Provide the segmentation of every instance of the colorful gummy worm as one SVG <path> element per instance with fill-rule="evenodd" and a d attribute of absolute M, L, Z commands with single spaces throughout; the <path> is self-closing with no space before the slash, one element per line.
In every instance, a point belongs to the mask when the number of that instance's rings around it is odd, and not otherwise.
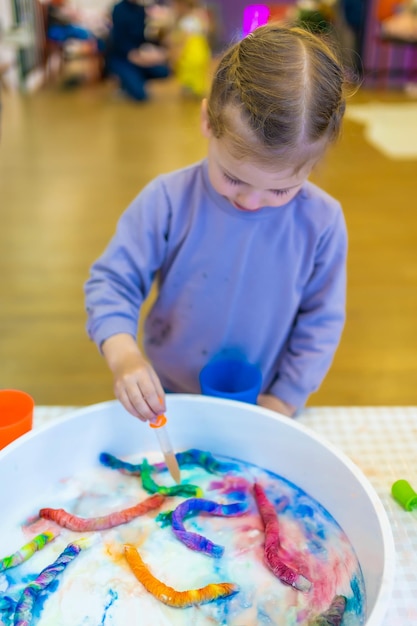
<path fill-rule="evenodd" d="M 213 543 L 203 536 L 197 533 L 187 531 L 184 526 L 183 521 L 186 516 L 190 513 L 198 511 L 203 511 L 218 516 L 237 516 L 246 512 L 248 505 L 244 502 L 239 502 L 223 505 L 212 501 L 199 498 L 191 498 L 179 504 L 172 513 L 171 522 L 173 531 L 177 538 L 189 548 L 196 551 L 202 552 L 212 557 L 219 558 L 224 554 L 224 547 Z"/>
<path fill-rule="evenodd" d="M 111 513 L 105 516 L 86 519 L 71 514 L 62 509 L 44 508 L 39 511 L 39 517 L 51 520 L 61 526 L 73 531 L 78 531 L 83 532 L 104 530 L 118 526 L 129 522 L 133 519 L 159 508 L 165 500 L 165 496 L 161 494 L 155 494 L 134 506 L 120 511 Z"/>
<path fill-rule="evenodd" d="M 80 552 L 85 547 L 85 543 L 82 541 L 70 543 L 53 563 L 42 570 L 38 577 L 25 588 L 16 606 L 14 618 L 14 626 L 30 626 L 32 619 L 32 614 L 35 603 L 38 597 L 63 571 L 67 566 Z"/>
<path fill-rule="evenodd" d="M 0 612 L 3 612 L 6 616 L 7 617 L 14 612 L 15 607 L 16 603 L 13 599 L 7 596 L 2 596 L 4 597 L 0 597 Z M 0 619 L 3 618 L 4 620 L 4 615 L 0 615 Z M 0 621 L 0 624 L 3 625 L 3 621 Z"/>
<path fill-rule="evenodd" d="M 154 481 L 151 475 L 155 469 L 144 459 L 141 465 L 141 473 L 142 487 L 149 493 L 159 493 L 166 496 L 178 496 L 189 497 L 202 495 L 202 489 L 196 485 L 188 484 L 181 484 L 168 487 L 159 485 Z"/>
<path fill-rule="evenodd" d="M 176 454 L 176 458 L 180 467 L 184 467 L 190 465 L 196 465 L 201 467 L 208 472 L 213 474 L 227 472 L 237 469 L 238 465 L 235 463 L 218 461 L 211 453 L 195 449 L 190 449 Z M 108 453 L 104 452 L 99 455 L 100 462 L 105 466 L 119 470 L 124 473 L 141 476 L 142 464 L 132 464 L 121 460 Z M 154 470 L 159 473 L 167 469 L 166 463 L 158 463 L 153 465 Z"/>
<path fill-rule="evenodd" d="M 204 469 L 209 473 L 215 474 L 229 472 L 235 470 L 239 467 L 237 463 L 220 461 L 218 460 L 209 452 L 196 449 L 190 449 L 176 454 L 176 458 L 181 468 L 189 465 L 202 467 Z M 161 463 L 154 466 L 157 471 L 160 471 L 166 468 L 165 464 Z"/>
<path fill-rule="evenodd" d="M 254 488 L 254 495 L 265 529 L 265 536 L 264 551 L 266 563 L 276 577 L 284 583 L 292 586 L 298 590 L 305 592 L 309 591 L 311 587 L 311 582 L 294 569 L 284 563 L 278 554 L 280 546 L 279 527 L 278 518 L 275 510 L 272 504 L 268 499 L 263 489 L 260 485 L 255 483 Z"/>
<path fill-rule="evenodd" d="M 112 469 L 119 470 L 123 473 L 127 474 L 141 476 L 141 464 L 133 464 L 123 461 L 108 453 L 104 452 L 99 455 L 99 460 L 101 464 Z"/>
<path fill-rule="evenodd" d="M 30 541 L 13 554 L 2 559 L 0 559 L 0 572 L 1 572 L 7 569 L 15 567 L 27 560 L 36 552 L 42 549 L 44 546 L 55 538 L 54 534 L 48 531 L 46 531 L 36 536 Z"/>
<path fill-rule="evenodd" d="M 169 525 L 171 525 L 173 511 L 171 510 L 169 511 L 161 512 L 156 516 L 155 520 L 159 523 L 161 527 L 165 527 Z"/>
<path fill-rule="evenodd" d="M 345 597 L 341 595 L 337 595 L 332 601 L 329 609 L 312 620 L 310 621 L 308 626 L 340 626 L 341 624 L 346 607 L 347 601 Z"/>
<path fill-rule="evenodd" d="M 233 595 L 239 591 L 238 586 L 232 583 L 213 583 L 201 588 L 183 591 L 178 591 L 154 577 L 145 564 L 134 546 L 129 545 L 125 545 L 124 548 L 127 561 L 137 579 L 145 588 L 151 594 L 166 605 L 177 608 L 185 608 L 190 606 L 203 604 Z"/>

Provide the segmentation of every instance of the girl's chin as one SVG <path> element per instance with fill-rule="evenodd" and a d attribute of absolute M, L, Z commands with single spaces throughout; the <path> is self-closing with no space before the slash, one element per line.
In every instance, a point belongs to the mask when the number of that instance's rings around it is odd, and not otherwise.
<path fill-rule="evenodd" d="M 231 204 L 237 209 L 244 212 L 256 212 L 260 210 L 261 210 L 262 207 L 257 208 L 253 209 L 249 209 L 233 201 L 231 201 Z"/>

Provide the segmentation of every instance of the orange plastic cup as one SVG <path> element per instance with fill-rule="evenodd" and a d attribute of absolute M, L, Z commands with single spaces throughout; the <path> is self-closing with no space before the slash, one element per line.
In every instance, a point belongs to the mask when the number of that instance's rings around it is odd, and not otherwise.
<path fill-rule="evenodd" d="M 0 450 L 17 438 L 31 430 L 33 421 L 34 399 L 28 394 L 20 390 L 4 389 L 0 391 Z"/>

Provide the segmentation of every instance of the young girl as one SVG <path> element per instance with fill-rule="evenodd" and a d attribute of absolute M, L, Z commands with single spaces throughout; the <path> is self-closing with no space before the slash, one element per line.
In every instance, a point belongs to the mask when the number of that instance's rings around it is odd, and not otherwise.
<path fill-rule="evenodd" d="M 145 187 L 120 218 L 117 231 L 104 253 L 94 264 L 85 288 L 89 336 L 97 343 L 113 374 L 115 394 L 127 410 L 142 420 L 152 420 L 165 409 L 164 389 L 173 392 L 200 393 L 198 375 L 204 364 L 218 356 L 238 355 L 260 366 L 264 380 L 257 404 L 292 416 L 318 388 L 330 366 L 341 335 L 345 317 L 345 270 L 347 243 L 345 224 L 340 204 L 308 180 L 310 172 L 330 143 L 337 139 L 345 107 L 343 71 L 335 55 L 321 39 L 302 29 L 281 27 L 273 24 L 259 28 L 229 49 L 218 66 L 208 100 L 202 103 L 202 131 L 208 142 L 208 159 L 172 173 L 161 175 Z M 145 357 L 136 344 L 139 311 L 155 279 L 158 285 L 158 296 L 145 324 Z"/>

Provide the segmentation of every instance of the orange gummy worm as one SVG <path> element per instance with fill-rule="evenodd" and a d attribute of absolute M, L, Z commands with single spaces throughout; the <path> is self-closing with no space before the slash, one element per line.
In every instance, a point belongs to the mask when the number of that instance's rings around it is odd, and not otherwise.
<path fill-rule="evenodd" d="M 146 590 L 163 603 L 169 606 L 177 608 L 183 608 L 206 603 L 222 598 L 230 596 L 238 592 L 239 588 L 233 583 L 212 583 L 198 589 L 194 589 L 183 591 L 178 591 L 171 587 L 166 585 L 161 581 L 152 575 L 150 571 L 143 561 L 135 547 L 131 545 L 124 545 L 125 555 L 129 565 L 138 581 L 142 583 Z"/>

